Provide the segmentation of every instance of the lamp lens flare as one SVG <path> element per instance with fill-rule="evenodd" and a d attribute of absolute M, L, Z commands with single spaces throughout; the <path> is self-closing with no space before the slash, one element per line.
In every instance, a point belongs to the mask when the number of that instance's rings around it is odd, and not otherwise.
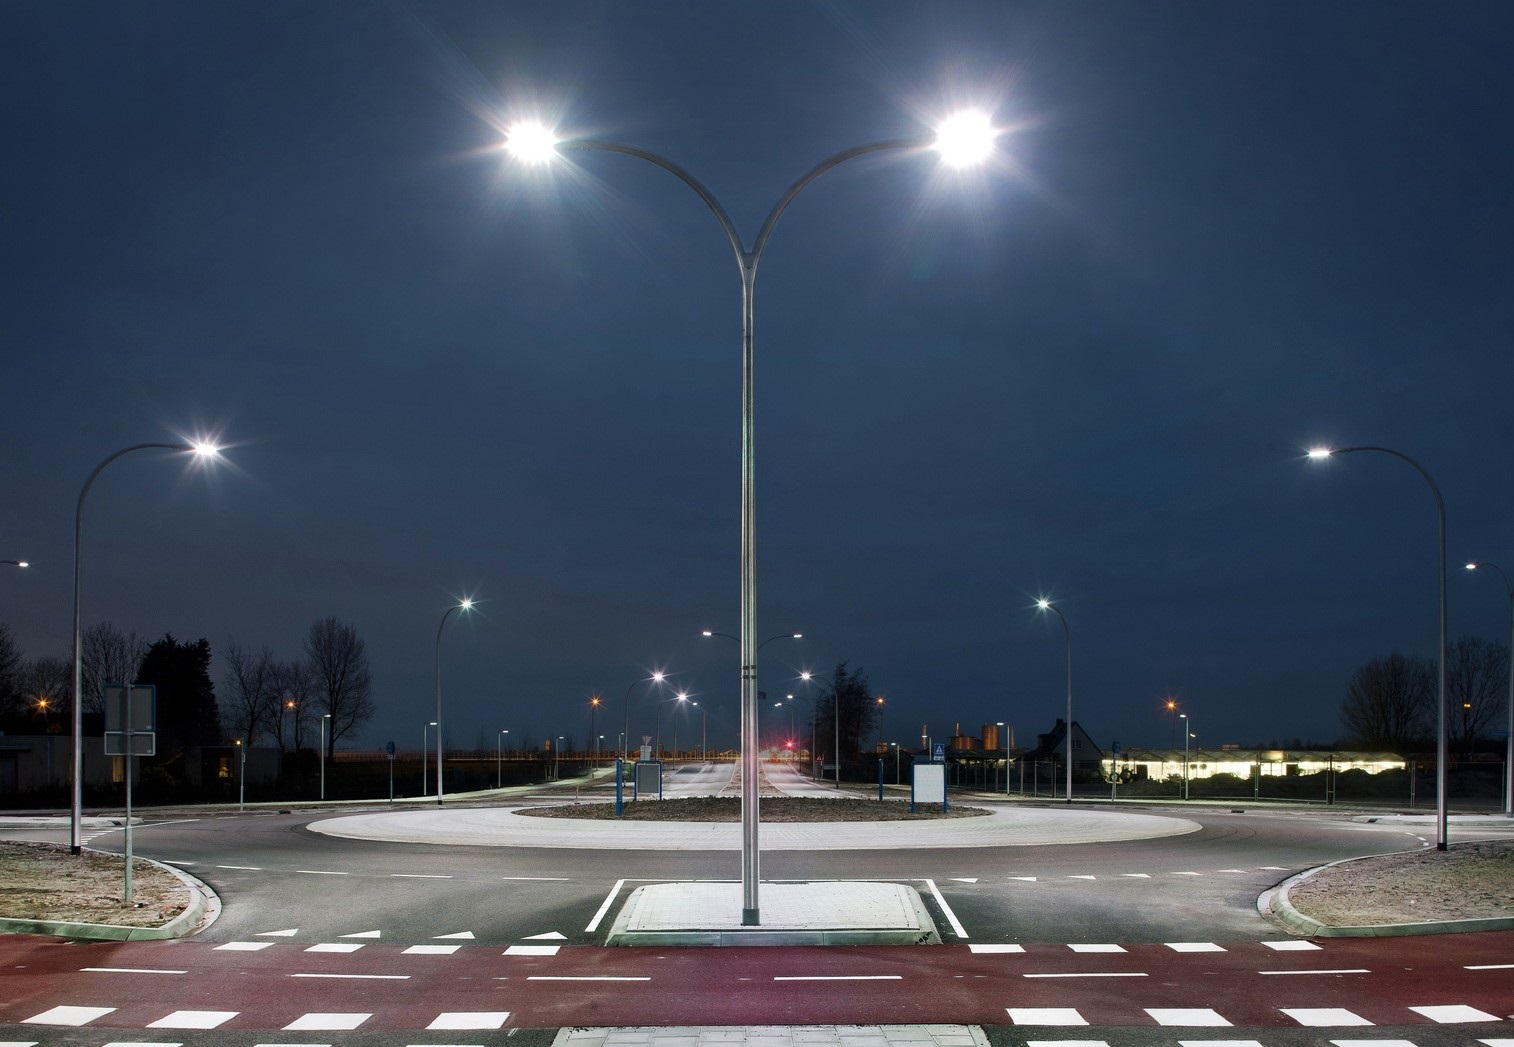
<path fill-rule="evenodd" d="M 1050 609 L 1050 601 L 1044 598 L 1036 600 L 1036 606 L 1043 611 Z"/>
<path fill-rule="evenodd" d="M 968 167 L 984 161 L 992 152 L 997 134 L 987 114 L 976 110 L 960 112 L 949 117 L 938 126 L 934 147 L 941 155 L 944 162 L 950 167 Z"/>
<path fill-rule="evenodd" d="M 506 134 L 505 148 L 513 157 L 524 162 L 542 164 L 549 162 L 556 154 L 557 139 L 554 132 L 539 122 L 529 121 L 513 125 Z"/>
<path fill-rule="evenodd" d="M 1320 447 L 1316 447 L 1308 450 L 1307 457 L 1312 460 L 1322 460 L 1331 457 L 1333 453 L 1332 448 Z"/>

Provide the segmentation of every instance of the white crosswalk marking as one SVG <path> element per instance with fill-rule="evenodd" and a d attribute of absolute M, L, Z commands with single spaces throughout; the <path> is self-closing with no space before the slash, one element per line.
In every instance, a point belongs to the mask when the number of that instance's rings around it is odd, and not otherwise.
<path fill-rule="evenodd" d="M 364 943 L 323 943 L 308 947 L 303 951 L 311 953 L 352 953 L 364 948 Z"/>
<path fill-rule="evenodd" d="M 1275 951 L 1318 951 L 1321 947 L 1311 942 L 1300 940 L 1282 940 L 1280 941 L 1263 941 L 1261 944 Z"/>
<path fill-rule="evenodd" d="M 1439 1023 L 1452 1023 L 1498 1021 L 1499 1017 L 1465 1005 L 1443 1005 L 1439 1006 L 1411 1006 L 1409 1009 Z"/>
<path fill-rule="evenodd" d="M 557 945 L 512 945 L 506 949 L 503 955 L 545 956 L 555 956 L 562 947 Z"/>
<path fill-rule="evenodd" d="M 1345 1026 L 1369 1026 L 1373 1023 L 1343 1008 L 1281 1008 L 1282 1012 L 1303 1026 L 1312 1027 Z"/>
<path fill-rule="evenodd" d="M 215 951 L 260 951 L 276 943 L 270 942 L 253 942 L 233 941 L 215 947 Z"/>
<path fill-rule="evenodd" d="M 176 1010 L 163 1018 L 148 1024 L 148 1028 L 203 1030 L 215 1029 L 237 1015 L 240 1012 L 224 1011 Z"/>
<path fill-rule="evenodd" d="M 1126 949 L 1116 944 L 1072 944 L 1067 947 L 1073 951 L 1079 953 L 1125 953 Z"/>
<path fill-rule="evenodd" d="M 357 1029 L 372 1013 L 353 1012 L 312 1012 L 304 1015 L 284 1027 L 284 1031 L 349 1031 Z"/>
<path fill-rule="evenodd" d="M 1201 953 L 1226 952 L 1224 948 L 1215 943 L 1197 942 L 1179 942 L 1177 943 L 1165 943 L 1168 948 L 1180 953 Z"/>
<path fill-rule="evenodd" d="M 985 954 L 1004 954 L 1009 953 L 1022 954 L 1026 951 L 1023 946 L 1016 944 L 979 944 L 975 943 L 969 945 L 970 952 Z"/>
<path fill-rule="evenodd" d="M 501 1029 L 511 1012 L 501 1011 L 499 1012 L 445 1012 L 438 1015 L 426 1029 L 431 1030 L 478 1030 L 482 1029 L 495 1030 Z"/>
<path fill-rule="evenodd" d="M 81 1026 L 113 1012 L 115 1008 L 107 1007 L 61 1006 L 57 1006 L 25 1020 L 21 1024 L 55 1025 L 76 1027 Z"/>
<path fill-rule="evenodd" d="M 1026 1047 L 1109 1047 L 1108 1041 L 1100 1040 L 1029 1040 Z"/>
<path fill-rule="evenodd" d="M 1229 1022 L 1212 1009 L 1200 1008 L 1147 1008 L 1146 1013 L 1161 1026 L 1231 1026 Z"/>
<path fill-rule="evenodd" d="M 450 955 L 458 951 L 462 947 L 458 945 L 415 945 L 405 949 L 402 954 L 415 955 Z"/>
<path fill-rule="evenodd" d="M 1086 1026 L 1088 1023 L 1075 1008 L 1011 1008 L 1006 1009 L 1012 1023 L 1016 1025 L 1055 1026 Z"/>

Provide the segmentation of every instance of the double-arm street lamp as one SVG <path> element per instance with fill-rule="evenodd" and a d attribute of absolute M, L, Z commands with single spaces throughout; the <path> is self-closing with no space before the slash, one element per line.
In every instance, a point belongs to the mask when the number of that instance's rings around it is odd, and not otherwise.
<path fill-rule="evenodd" d="M 442 706 L 441 669 L 440 659 L 443 630 L 452 611 L 466 612 L 472 608 L 472 598 L 464 598 L 459 603 L 447 608 L 440 620 L 435 640 L 435 672 L 436 744 L 437 748 L 436 767 L 437 801 L 440 807 L 443 799 L 443 757 Z"/>
<path fill-rule="evenodd" d="M 1402 460 L 1418 471 L 1431 490 L 1437 511 L 1439 592 L 1438 612 L 1439 634 L 1437 657 L 1438 669 L 1438 700 L 1436 722 L 1437 746 L 1437 849 L 1443 851 L 1448 849 L 1448 781 L 1446 725 L 1447 717 L 1447 584 L 1445 508 L 1440 490 L 1431 474 L 1415 460 L 1398 451 L 1378 446 L 1356 446 L 1343 448 L 1313 448 L 1306 453 L 1309 459 L 1319 461 L 1335 456 L 1357 452 L 1375 452 L 1387 454 Z"/>
<path fill-rule="evenodd" d="M 680 692 L 675 695 L 661 700 L 657 703 L 654 734 L 655 759 L 662 760 L 662 751 L 660 741 L 660 721 L 661 705 L 676 701 L 680 703 L 688 702 L 690 695 L 686 692 Z"/>
<path fill-rule="evenodd" d="M 72 786 L 70 853 L 76 855 L 82 850 L 82 786 L 83 772 L 82 725 L 83 705 L 81 604 L 82 578 L 81 548 L 83 512 L 87 496 L 98 475 L 114 461 L 130 453 L 142 450 L 158 449 L 191 454 L 199 461 L 206 462 L 219 458 L 220 448 L 209 442 L 190 443 L 186 442 L 164 443 L 150 442 L 129 446 L 112 454 L 99 463 L 89 475 L 81 489 L 76 508 L 74 547 L 73 636 Z M 130 730 L 132 725 L 123 725 L 123 729 Z M 25 565 L 17 561 L 17 567 Z"/>
<path fill-rule="evenodd" d="M 1072 803 L 1073 746 L 1072 685 L 1072 650 L 1069 624 L 1063 612 L 1046 598 L 1040 598 L 1035 605 L 1042 612 L 1054 612 L 1061 621 L 1066 642 L 1066 721 L 1065 736 L 1066 758 L 1065 768 L 1066 782 L 1066 791 L 1065 802 Z"/>
<path fill-rule="evenodd" d="M 1508 594 L 1510 610 L 1510 648 L 1508 721 L 1506 734 L 1505 789 L 1505 815 L 1514 819 L 1514 585 L 1504 570 L 1495 563 L 1483 561 L 1466 563 L 1466 569 L 1470 571 L 1486 568 L 1495 571 L 1503 581 Z"/>
<path fill-rule="evenodd" d="M 834 745 L 835 751 L 833 755 L 836 763 L 836 786 L 839 791 L 841 770 L 839 727 L 839 696 L 833 684 L 827 684 L 832 696 L 833 710 Z M 808 671 L 803 671 L 800 675 L 801 680 L 808 685 L 815 682 L 814 674 Z M 823 761 L 821 767 L 821 776 L 823 779 Z M 812 718 L 814 714 L 812 710 Z"/>
<path fill-rule="evenodd" d="M 504 148 L 519 160 L 546 163 L 568 151 L 600 151 L 622 154 L 653 164 L 678 178 L 704 202 L 719 224 L 736 258 L 741 282 L 742 337 L 741 516 L 742 523 L 740 644 L 742 783 L 742 924 L 759 925 L 758 766 L 758 730 L 756 608 L 755 478 L 753 372 L 754 283 L 762 254 L 779 218 L 800 192 L 818 177 L 850 159 L 885 152 L 937 149 L 952 164 L 962 166 L 984 160 L 992 151 L 995 132 L 986 116 L 966 113 L 945 123 L 934 136 L 881 141 L 844 150 L 818 163 L 790 186 L 769 211 L 749 249 L 726 210 L 709 189 L 672 160 L 638 147 L 594 139 L 559 139 L 555 132 L 538 123 L 518 124 L 509 131 Z"/>

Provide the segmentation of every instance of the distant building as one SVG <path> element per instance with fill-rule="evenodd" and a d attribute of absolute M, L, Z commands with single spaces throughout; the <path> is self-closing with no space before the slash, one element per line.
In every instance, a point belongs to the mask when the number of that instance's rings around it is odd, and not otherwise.
<path fill-rule="evenodd" d="M 1382 752 L 1340 752 L 1296 750 L 1243 749 L 1227 746 L 1221 749 L 1164 749 L 1132 749 L 1115 756 L 1101 758 L 1101 769 L 1106 775 L 1112 771 L 1132 769 L 1136 778 L 1159 780 L 1184 775 L 1185 759 L 1188 779 L 1199 779 L 1227 773 L 1247 780 L 1257 776 L 1296 776 L 1328 771 L 1334 772 L 1361 770 L 1370 773 L 1406 769 L 1407 763 L 1403 756 Z"/>

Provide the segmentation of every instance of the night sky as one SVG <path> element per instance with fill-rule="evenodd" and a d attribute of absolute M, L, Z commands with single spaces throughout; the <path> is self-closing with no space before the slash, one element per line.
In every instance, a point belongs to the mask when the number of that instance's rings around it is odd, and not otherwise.
<path fill-rule="evenodd" d="M 364 3 L 8 0 L 0 9 L 0 330 L 4 360 L 0 556 L 35 564 L 0 574 L 0 612 L 27 656 L 70 653 L 74 502 L 92 467 L 126 445 L 218 433 L 228 459 L 208 475 L 158 451 L 129 455 L 101 474 L 85 508 L 83 617 L 141 633 L 297 653 L 312 622 L 331 614 L 355 626 L 370 648 L 378 715 L 350 745 L 417 747 L 432 713 L 434 636 L 444 611 L 466 594 L 481 604 L 448 624 L 442 648 L 448 745 L 589 739 L 589 695 L 607 700 L 595 726 L 615 746 L 627 687 L 657 667 L 701 701 L 712 747 L 737 741 L 738 645 L 698 631 L 739 632 L 740 282 L 730 246 L 699 198 L 667 173 L 632 157 L 576 151 L 546 169 L 519 166 L 500 150 L 503 128 L 521 116 L 666 155 L 708 185 L 751 241 L 771 205 L 813 164 L 851 145 L 928 133 L 933 120 L 965 104 L 987 110 L 1002 133 L 989 164 L 951 172 L 930 153 L 853 160 L 811 184 L 785 213 L 762 260 L 756 295 L 758 638 L 802 631 L 763 650 L 759 685 L 772 699 L 845 660 L 887 698 L 881 737 L 908 743 L 1008 720 L 1025 746 L 1063 714 L 1065 654 L 1061 625 L 1033 607 L 1050 596 L 1071 622 L 1075 717 L 1101 745 L 1168 745 L 1174 696 L 1203 745 L 1336 738 L 1347 679 L 1363 661 L 1395 651 L 1432 658 L 1436 640 L 1436 519 L 1429 487 L 1407 464 L 1377 453 L 1305 462 L 1309 445 L 1383 444 L 1416 458 L 1437 479 L 1447 503 L 1451 635 L 1507 639 L 1508 603 L 1496 576 L 1468 576 L 1468 558 L 1514 564 L 1514 352 L 1514 5 L 1490 2 L 1162 2 Z M 636 688 L 632 734 L 652 733 L 651 689 Z M 788 711 L 764 714 L 764 741 L 788 734 Z"/>

